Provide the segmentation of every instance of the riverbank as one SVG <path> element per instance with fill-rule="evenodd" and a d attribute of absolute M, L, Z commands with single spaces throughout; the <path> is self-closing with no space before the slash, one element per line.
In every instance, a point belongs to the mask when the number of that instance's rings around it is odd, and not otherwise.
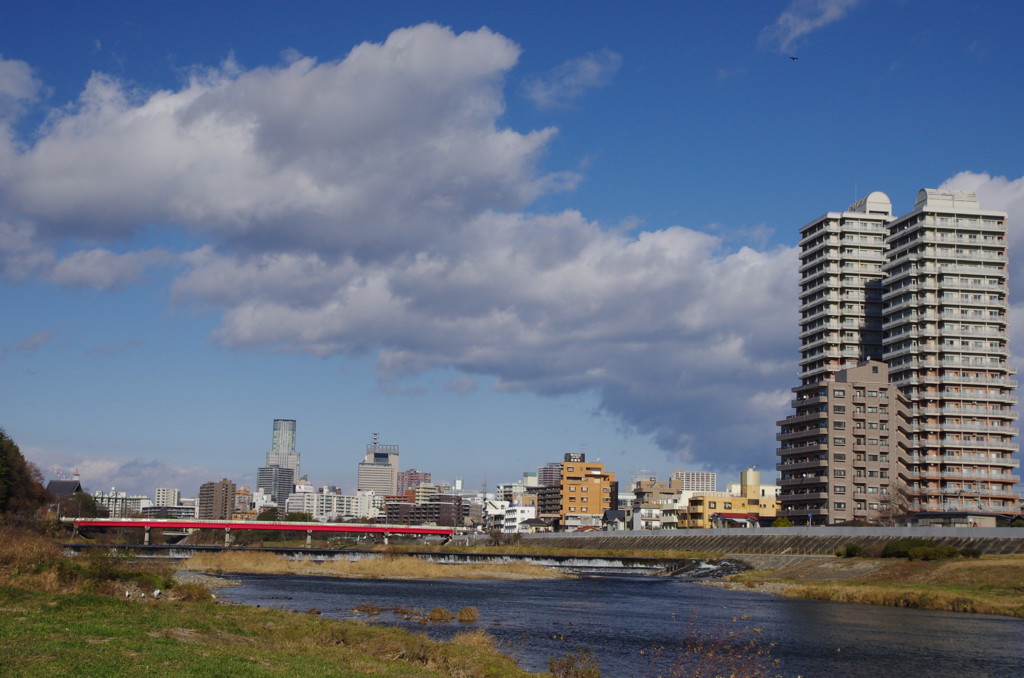
<path fill-rule="evenodd" d="M 317 561 L 306 558 L 293 559 L 267 552 L 245 551 L 222 551 L 213 553 L 200 553 L 192 556 L 179 565 L 180 569 L 194 572 L 264 574 L 402 579 L 554 579 L 572 576 L 565 571 L 525 562 L 439 564 L 411 556 L 384 553 L 379 557 Z"/>
<path fill-rule="evenodd" d="M 397 629 L 321 618 L 315 609 L 304 615 L 282 610 L 216 604 L 207 587 L 232 583 L 206 574 L 173 575 L 164 562 L 143 561 L 101 550 L 75 558 L 64 555 L 57 544 L 38 535 L 0 525 L 0 652 L 4 658 L 0 672 L 4 677 L 55 678 L 73 674 L 83 678 L 134 675 L 163 677 L 244 675 L 253 678 L 302 675 L 350 677 L 370 675 L 388 677 L 468 677 L 518 678 L 537 675 L 521 670 L 512 659 L 500 653 L 493 639 L 481 630 L 458 631 L 447 643 Z"/>
<path fill-rule="evenodd" d="M 905 559 L 855 558 L 825 557 L 805 560 L 774 570 L 752 570 L 728 577 L 722 581 L 705 583 L 730 588 L 743 588 L 787 597 L 922 609 L 1024 617 L 1024 556 L 987 556 L 977 559 L 957 559 L 933 561 L 910 561 Z"/>

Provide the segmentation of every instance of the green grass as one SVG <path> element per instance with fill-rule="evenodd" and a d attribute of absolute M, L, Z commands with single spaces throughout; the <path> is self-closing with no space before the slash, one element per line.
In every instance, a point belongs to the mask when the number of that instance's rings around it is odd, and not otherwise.
<path fill-rule="evenodd" d="M 438 643 L 414 633 L 269 609 L 222 605 L 211 602 L 141 602 L 88 593 L 58 594 L 4 586 L 0 588 L 0 650 L 4 657 L 0 674 L 13 677 L 88 676 L 104 677 L 134 675 L 187 677 L 241 675 L 253 678 L 304 675 L 327 676 L 529 676 L 510 659 L 494 651 L 484 634 L 471 633 L 450 643 Z"/>

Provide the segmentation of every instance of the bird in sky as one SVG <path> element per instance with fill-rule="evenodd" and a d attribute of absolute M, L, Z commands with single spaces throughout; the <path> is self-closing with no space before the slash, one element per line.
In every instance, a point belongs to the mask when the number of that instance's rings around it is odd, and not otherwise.
<path fill-rule="evenodd" d="M 793 61 L 799 60 L 797 59 L 800 57 L 793 56 L 789 56 L 788 58 Z"/>

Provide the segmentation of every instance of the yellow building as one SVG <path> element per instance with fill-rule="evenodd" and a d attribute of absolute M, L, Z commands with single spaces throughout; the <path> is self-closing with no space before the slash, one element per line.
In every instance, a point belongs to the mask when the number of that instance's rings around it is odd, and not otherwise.
<path fill-rule="evenodd" d="M 685 519 L 680 518 L 679 527 L 702 529 L 715 527 L 715 515 L 728 521 L 739 521 L 748 516 L 755 518 L 774 518 L 779 508 L 776 485 L 761 485 L 759 472 L 752 469 L 747 469 L 740 474 L 740 483 L 730 485 L 727 492 L 707 492 L 697 493 L 690 498 Z"/>
<path fill-rule="evenodd" d="M 571 530 L 586 526 L 600 526 L 605 511 L 617 508 L 617 486 L 614 473 L 606 472 L 602 462 L 586 462 L 584 453 L 571 453 L 565 455 L 561 470 L 560 482 L 561 504 L 561 522 L 564 530 Z"/>

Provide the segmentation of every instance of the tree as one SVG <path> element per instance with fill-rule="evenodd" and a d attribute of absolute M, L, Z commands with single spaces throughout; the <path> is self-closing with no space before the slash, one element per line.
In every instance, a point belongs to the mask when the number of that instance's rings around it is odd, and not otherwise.
<path fill-rule="evenodd" d="M 286 514 L 284 521 L 291 522 L 313 522 L 312 514 L 305 512 L 291 512 Z"/>
<path fill-rule="evenodd" d="M 34 513 L 46 504 L 48 496 L 44 486 L 42 475 L 35 465 L 25 459 L 17 445 L 0 428 L 0 513 L 19 515 L 29 515 Z"/>
<path fill-rule="evenodd" d="M 877 524 L 884 526 L 897 526 L 909 523 L 913 510 L 913 499 L 907 486 L 900 479 L 896 479 L 890 485 L 887 505 L 878 513 Z"/>
<path fill-rule="evenodd" d="M 277 507 L 272 507 L 264 510 L 258 514 L 257 519 L 259 521 L 277 521 L 279 512 Z"/>
<path fill-rule="evenodd" d="M 59 500 L 58 505 L 60 514 L 64 516 L 93 518 L 94 517 L 107 517 L 110 513 L 105 507 L 98 505 L 92 496 L 84 492 L 77 492 Z"/>
<path fill-rule="evenodd" d="M 792 521 L 788 517 L 782 516 L 777 518 L 772 522 L 772 527 L 792 527 L 793 525 Z"/>

